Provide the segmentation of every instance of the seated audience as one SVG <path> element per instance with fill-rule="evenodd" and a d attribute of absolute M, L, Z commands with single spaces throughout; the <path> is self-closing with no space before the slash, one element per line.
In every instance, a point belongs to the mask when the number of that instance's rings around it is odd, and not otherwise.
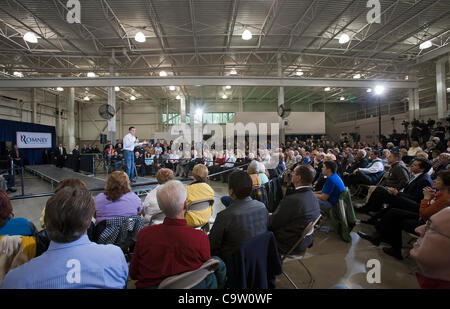
<path fill-rule="evenodd" d="M 255 160 L 254 160 L 248 165 L 247 170 L 247 172 L 250 177 L 252 181 L 253 187 L 258 187 L 262 185 L 261 182 L 261 178 L 259 175 L 259 162 Z"/>
<path fill-rule="evenodd" d="M 25 218 L 15 218 L 11 202 L 7 194 L 4 190 L 0 190 L 0 235 L 13 235 L 32 236 L 35 229 L 34 225 Z"/>
<path fill-rule="evenodd" d="M 144 155 L 140 154 L 137 150 L 135 153 L 135 162 L 136 170 L 141 176 L 145 176 L 146 174 L 145 162 Z"/>
<path fill-rule="evenodd" d="M 368 153 L 371 159 L 370 164 L 365 168 L 358 168 L 353 171 L 352 175 L 349 175 L 345 183 L 347 186 L 360 184 L 373 185 L 377 184 L 379 180 L 380 180 L 384 173 L 384 166 L 382 161 L 379 157 L 379 154 L 377 150 L 373 150 Z"/>
<path fill-rule="evenodd" d="M 421 147 L 419 146 L 419 142 L 417 141 L 412 141 L 411 146 L 408 150 L 407 155 L 410 157 L 415 157 L 417 152 L 422 151 L 423 151 Z"/>
<path fill-rule="evenodd" d="M 266 169 L 264 163 L 260 162 L 258 162 L 258 174 L 260 178 L 262 186 L 269 182 L 269 180 L 266 174 Z"/>
<path fill-rule="evenodd" d="M 410 233 L 414 233 L 415 228 L 421 224 L 424 224 L 431 216 L 450 205 L 450 171 L 446 170 L 439 173 L 434 185 L 434 190 L 428 187 L 423 189 L 424 198 L 421 202 L 420 206 L 419 213 L 412 211 L 396 208 L 392 208 L 382 217 L 380 222 L 376 224 L 376 233 L 371 235 L 359 232 L 360 237 L 367 239 L 377 246 L 383 241 L 388 243 L 393 247 L 389 248 L 383 248 L 383 252 L 399 259 L 403 259 L 401 250 L 402 248 L 402 229 Z"/>
<path fill-rule="evenodd" d="M 158 188 L 166 182 L 174 179 L 174 175 L 172 170 L 166 168 L 162 168 L 157 172 L 156 176 L 157 182 L 158 180 L 158 185 L 148 193 L 143 203 L 143 220 L 145 224 L 158 224 L 163 222 L 154 222 L 154 216 L 162 212 L 158 204 L 156 196 Z"/>
<path fill-rule="evenodd" d="M 415 242 L 414 246 L 410 251 L 411 256 L 417 263 L 419 270 L 416 275 L 419 285 L 424 289 L 450 289 L 450 206 L 431 216 L 427 223 L 415 229 L 421 237 Z"/>
<path fill-rule="evenodd" d="M 209 235 L 212 254 L 220 257 L 229 265 L 234 250 L 238 249 L 243 242 L 267 231 L 268 217 L 268 212 L 264 204 L 250 198 L 253 186 L 251 177 L 246 173 L 242 171 L 236 171 L 229 175 L 228 188 L 229 194 L 232 199 L 230 206 L 218 213 Z"/>
<path fill-rule="evenodd" d="M 320 209 L 323 211 L 327 211 L 337 204 L 340 194 L 345 190 L 345 186 L 342 180 L 336 172 L 337 170 L 337 166 L 336 162 L 332 161 L 325 161 L 322 170 L 322 174 L 327 177 L 323 188 L 321 193 L 316 192 L 315 195 L 319 201 Z"/>
<path fill-rule="evenodd" d="M 385 174 L 381 181 L 379 185 L 386 187 L 392 187 L 400 190 L 405 187 L 408 182 L 410 177 L 408 169 L 403 161 L 401 161 L 401 154 L 398 152 L 391 152 L 388 158 L 389 171 Z"/>
<path fill-rule="evenodd" d="M 77 187 L 88 190 L 84 182 L 77 178 L 67 178 L 60 181 L 54 191 L 55 194 L 60 190 L 65 187 L 69 186 L 70 187 Z M 45 214 L 45 207 L 44 207 L 41 213 L 40 222 L 42 228 L 45 229 L 45 224 L 44 220 Z"/>
<path fill-rule="evenodd" d="M 381 160 L 382 160 L 384 166 L 388 165 L 388 157 L 389 157 L 391 153 L 388 149 L 384 149 L 382 152 L 382 156 Z"/>
<path fill-rule="evenodd" d="M 439 156 L 438 162 L 433 167 L 433 169 L 431 173 L 431 178 L 434 180 L 439 172 L 439 171 L 449 169 L 450 165 L 450 153 L 441 153 Z"/>
<path fill-rule="evenodd" d="M 368 162 L 366 156 L 367 154 L 365 150 L 363 149 L 359 149 L 361 150 L 358 150 L 354 158 L 354 162 L 345 170 L 344 171 L 344 177 L 351 174 L 356 170 L 360 168 L 365 168 L 368 166 Z"/>
<path fill-rule="evenodd" d="M 95 198 L 95 206 L 96 210 L 95 215 L 96 220 L 95 224 L 98 225 L 101 221 L 118 217 L 138 215 L 142 214 L 142 203 L 140 198 L 133 192 L 131 192 L 128 176 L 126 173 L 119 171 L 115 171 L 109 175 L 107 179 L 104 193 L 98 194 Z"/>
<path fill-rule="evenodd" d="M 383 208 L 383 204 L 389 205 L 387 209 L 392 208 L 399 208 L 419 213 L 420 202 L 423 198 L 423 189 L 426 187 L 431 187 L 433 182 L 427 173 L 431 167 L 429 160 L 418 158 L 420 159 L 415 159 L 410 167 L 410 171 L 412 175 L 407 185 L 403 189 L 399 190 L 393 187 L 377 187 L 371 196 L 367 204 L 360 209 L 360 211 L 367 213 L 374 211 L 379 213 L 373 216 L 370 220 L 361 222 L 372 224 L 376 223 L 378 219 L 382 217 L 387 210 Z"/>
<path fill-rule="evenodd" d="M 318 218 L 320 214 L 320 207 L 318 201 L 312 191 L 312 181 L 314 178 L 315 170 L 309 165 L 301 165 L 296 167 L 292 174 L 292 182 L 295 188 L 295 192 L 287 196 L 282 200 L 274 213 L 269 216 L 269 220 L 268 229 L 273 232 L 277 241 L 278 249 L 281 253 L 287 253 L 298 240 L 301 235 L 308 224 Z M 304 251 L 313 243 L 313 235 L 309 235 L 298 246 L 294 251 L 295 254 Z"/>
<path fill-rule="evenodd" d="M 49 199 L 46 204 L 45 223 L 49 237 L 51 241 L 48 250 L 41 255 L 18 267 L 9 271 L 4 278 L 1 288 L 8 289 L 17 289 L 21 288 L 34 289 L 52 289 L 111 288 L 122 289 L 126 287 L 128 272 L 128 267 L 123 252 L 119 247 L 112 245 L 101 245 L 91 242 L 86 234 L 95 210 L 94 202 L 89 191 L 78 187 L 64 187 Z"/>
<path fill-rule="evenodd" d="M 156 287 L 167 277 L 197 269 L 211 258 L 208 237 L 204 232 L 187 226 L 185 215 L 187 207 L 187 194 L 182 182 L 171 180 L 159 187 L 157 191 L 157 200 L 159 206 L 166 216 L 163 223 L 145 227 L 139 232 L 130 266 L 130 278 L 138 281 L 135 286 L 139 289 Z M 226 271 L 224 264 L 217 258 L 221 263 L 218 271 L 210 275 L 196 287 L 207 288 L 223 287 Z"/>
<path fill-rule="evenodd" d="M 111 157 L 111 164 L 113 165 L 114 169 L 114 171 L 117 171 L 122 165 L 122 163 L 123 155 L 119 154 L 117 150 L 115 150 L 113 155 Z"/>
<path fill-rule="evenodd" d="M 210 199 L 214 200 L 214 191 L 206 182 L 208 175 L 208 170 L 206 166 L 202 164 L 197 164 L 193 169 L 192 174 L 195 181 L 186 186 L 188 210 L 190 205 L 194 202 L 199 201 Z M 211 206 L 206 209 L 198 211 L 194 210 L 190 210 L 186 211 L 186 217 L 187 225 L 192 227 L 196 227 L 201 226 L 209 222 L 210 219 L 213 212 L 213 207 Z"/>

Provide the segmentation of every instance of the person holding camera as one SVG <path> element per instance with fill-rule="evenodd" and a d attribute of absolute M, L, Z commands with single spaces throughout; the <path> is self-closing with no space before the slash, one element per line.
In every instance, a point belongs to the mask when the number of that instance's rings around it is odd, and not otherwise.
<path fill-rule="evenodd" d="M 433 134 L 435 137 L 439 137 L 440 141 L 444 141 L 445 139 L 445 135 L 446 129 L 442 124 L 442 122 L 438 121 L 437 124 L 436 128 L 433 130 Z"/>

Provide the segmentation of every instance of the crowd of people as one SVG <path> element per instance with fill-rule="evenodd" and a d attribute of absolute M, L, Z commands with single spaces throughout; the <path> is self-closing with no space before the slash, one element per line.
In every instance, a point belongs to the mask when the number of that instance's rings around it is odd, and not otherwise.
<path fill-rule="evenodd" d="M 382 249 L 388 255 L 402 260 L 402 230 L 417 235 L 418 239 L 410 253 L 420 268 L 416 278 L 422 288 L 450 288 L 450 170 L 450 142 L 432 135 L 428 140 L 412 141 L 408 148 L 407 141 L 367 144 L 328 141 L 325 136 L 317 139 L 288 138 L 276 148 L 268 142 L 268 149 L 258 151 L 251 145 L 241 152 L 235 143 L 236 150 L 201 152 L 193 143 L 191 149 L 185 149 L 183 158 L 172 153 L 172 142 L 139 143 L 135 138 L 125 147 L 134 160 L 125 159 L 125 171 L 115 171 L 108 176 L 104 192 L 93 197 L 82 183 L 61 182 L 47 203 L 42 218 L 43 230 L 39 231 L 24 219 L 14 218 L 10 203 L 6 194 L 0 195 L 0 235 L 37 235 L 38 247 L 35 258 L 7 273 L 1 288 L 58 288 L 74 287 L 125 288 L 128 277 L 136 281 L 136 288 L 156 288 L 167 277 L 197 269 L 212 258 L 219 261 L 219 268 L 197 285 L 204 288 L 229 287 L 230 277 L 239 260 L 236 255 L 240 248 L 250 240 L 268 231 L 273 232 L 278 250 L 282 254 L 294 249 L 294 253 L 302 253 L 313 244 L 314 234 L 309 235 L 292 249 L 307 225 L 337 206 L 340 195 L 348 188 L 354 199 L 362 198 L 363 202 L 357 210 L 370 218 L 361 223 L 374 225 L 377 232 L 371 234 L 358 231 L 359 236 L 378 246 L 383 242 L 391 246 Z M 116 218 L 141 219 L 145 226 L 133 230 L 135 241 L 129 261 L 117 246 L 99 244 L 98 240 Z M 141 201 L 131 190 L 133 175 L 129 161 L 136 165 L 138 171 L 150 165 L 159 185 Z M 265 203 L 255 197 L 254 192 L 274 179 L 282 180 L 283 197 L 271 212 Z M 218 213 L 210 230 L 204 227 L 210 223 L 213 212 L 212 203 L 200 203 L 214 200 L 215 193 L 208 180 L 227 182 L 229 194 L 220 198 L 225 209 Z M 107 155 L 119 155 L 121 144 L 106 146 Z M 174 177 L 189 177 L 192 170 L 193 181 L 186 186 Z M 43 271 L 43 265 L 51 259 L 53 271 Z M 147 156 L 152 160 L 151 164 L 146 164 Z"/>

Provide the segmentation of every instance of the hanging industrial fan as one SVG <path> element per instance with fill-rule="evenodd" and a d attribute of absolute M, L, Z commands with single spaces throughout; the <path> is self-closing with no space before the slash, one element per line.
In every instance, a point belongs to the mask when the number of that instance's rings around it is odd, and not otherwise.
<path fill-rule="evenodd" d="M 287 118 L 290 114 L 291 110 L 290 107 L 283 105 L 283 104 L 278 107 L 278 113 L 279 117 L 283 118 Z"/>
<path fill-rule="evenodd" d="M 104 104 L 100 106 L 98 111 L 100 116 L 105 119 L 108 120 L 115 116 L 115 110 L 112 105 Z"/>

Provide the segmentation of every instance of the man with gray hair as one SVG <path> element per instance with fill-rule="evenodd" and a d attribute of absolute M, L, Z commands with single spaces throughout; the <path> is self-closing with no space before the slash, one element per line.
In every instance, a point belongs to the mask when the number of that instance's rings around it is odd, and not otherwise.
<path fill-rule="evenodd" d="M 172 180 L 158 187 L 156 196 L 159 206 L 166 216 L 162 224 L 144 227 L 139 233 L 130 267 L 130 277 L 137 281 L 136 288 L 156 288 L 166 277 L 198 269 L 207 261 L 211 259 L 209 239 L 205 232 L 187 226 L 185 215 L 188 205 L 186 201 L 187 195 L 184 185 L 180 181 Z M 225 264 L 217 257 L 212 257 L 220 262 L 218 270 L 204 279 L 195 288 L 218 288 L 224 287 L 226 271 Z"/>

